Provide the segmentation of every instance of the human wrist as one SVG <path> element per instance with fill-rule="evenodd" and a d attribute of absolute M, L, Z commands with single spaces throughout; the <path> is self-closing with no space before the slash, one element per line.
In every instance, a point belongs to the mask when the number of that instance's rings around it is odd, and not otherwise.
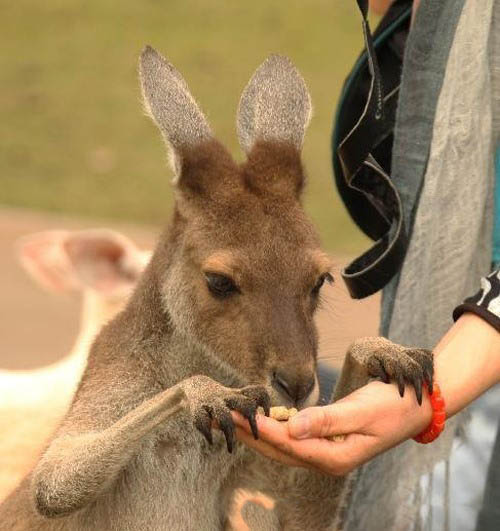
<path fill-rule="evenodd" d="M 370 402 L 370 410 L 366 422 L 368 432 L 378 433 L 384 442 L 384 446 L 388 447 L 415 436 L 422 432 L 430 423 L 432 419 L 432 408 L 427 391 L 424 388 L 422 404 L 418 404 L 414 389 L 410 386 L 406 387 L 403 397 L 401 397 L 395 385 L 388 385 L 379 381 L 373 381 L 366 386 L 353 393 L 352 397 L 360 395 L 360 402 Z"/>
<path fill-rule="evenodd" d="M 432 421 L 433 411 L 428 391 L 425 387 L 423 390 L 423 398 L 421 406 L 418 404 L 413 393 L 412 393 L 411 389 L 407 389 L 405 396 L 407 399 L 406 407 L 408 412 L 407 414 L 408 430 L 408 438 L 413 438 L 427 428 Z"/>
<path fill-rule="evenodd" d="M 490 325 L 473 313 L 464 313 L 450 329 L 434 349 L 435 378 L 441 387 L 442 394 L 445 401 L 447 418 L 455 414 L 500 380 L 500 334 Z"/>

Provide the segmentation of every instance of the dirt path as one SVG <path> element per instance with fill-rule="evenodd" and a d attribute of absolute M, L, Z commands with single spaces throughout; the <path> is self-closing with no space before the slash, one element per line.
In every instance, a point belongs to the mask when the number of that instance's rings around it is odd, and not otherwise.
<path fill-rule="evenodd" d="M 110 227 L 123 232 L 143 247 L 148 248 L 153 245 L 156 237 L 155 230 L 115 223 L 76 219 L 51 214 L 12 209 L 0 208 L 0 368 L 32 368 L 45 365 L 58 359 L 70 349 L 78 329 L 79 298 L 76 294 L 66 295 L 55 295 L 44 292 L 28 278 L 17 262 L 14 250 L 15 241 L 21 236 L 39 231 L 53 229 L 74 229 Z M 322 306 L 318 316 L 320 335 L 320 356 L 338 363 L 350 342 L 358 336 L 377 334 L 379 310 L 379 297 L 375 296 L 363 301 L 354 301 L 349 298 L 338 272 L 348 259 L 344 257 L 334 257 L 337 266 L 336 283 L 325 288 Z"/>

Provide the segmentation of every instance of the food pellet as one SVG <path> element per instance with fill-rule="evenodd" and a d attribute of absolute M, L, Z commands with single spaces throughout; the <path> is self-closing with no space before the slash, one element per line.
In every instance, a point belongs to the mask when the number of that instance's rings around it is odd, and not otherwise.
<path fill-rule="evenodd" d="M 280 421 L 287 421 L 293 416 L 299 412 L 296 408 L 291 408 L 289 409 L 283 406 L 270 407 L 270 416 L 274 419 Z"/>

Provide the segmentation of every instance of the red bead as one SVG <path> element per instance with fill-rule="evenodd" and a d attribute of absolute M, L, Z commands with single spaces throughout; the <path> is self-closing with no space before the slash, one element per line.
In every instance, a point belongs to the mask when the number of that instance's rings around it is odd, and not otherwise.
<path fill-rule="evenodd" d="M 445 411 L 435 411 L 433 415 L 433 420 L 435 423 L 444 424 L 446 417 Z"/>
<path fill-rule="evenodd" d="M 444 405 L 444 401 L 442 397 L 440 396 L 436 396 L 432 395 L 430 398 L 431 404 L 433 408 L 434 411 L 434 409 L 437 410 L 442 409 Z"/>
<path fill-rule="evenodd" d="M 430 443 L 437 438 L 444 429 L 446 417 L 445 406 L 445 402 L 441 395 L 440 387 L 437 383 L 433 383 L 433 393 L 429 395 L 430 400 L 433 413 L 431 421 L 428 427 L 414 438 L 415 441 L 424 444 Z"/>

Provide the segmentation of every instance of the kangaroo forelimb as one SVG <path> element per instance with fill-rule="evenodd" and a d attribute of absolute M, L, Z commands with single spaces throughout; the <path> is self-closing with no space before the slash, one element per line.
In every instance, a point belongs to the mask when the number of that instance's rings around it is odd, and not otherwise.
<path fill-rule="evenodd" d="M 120 472 L 138 450 L 142 438 L 185 406 L 185 393 L 179 385 L 162 392 L 135 408 L 104 431 L 73 434 L 62 434 L 53 441 L 35 469 L 32 481 L 32 488 L 37 509 L 45 517 L 56 517 L 71 513 L 87 505 L 95 499 L 114 482 Z"/>

